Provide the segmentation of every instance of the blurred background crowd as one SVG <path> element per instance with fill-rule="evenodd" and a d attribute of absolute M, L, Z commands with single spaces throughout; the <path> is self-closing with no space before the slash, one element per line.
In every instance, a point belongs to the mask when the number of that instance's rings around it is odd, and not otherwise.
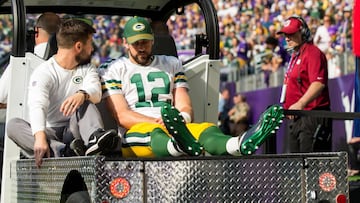
<path fill-rule="evenodd" d="M 240 81 L 242 75 L 256 74 L 261 76 L 261 87 L 277 86 L 281 84 L 282 80 L 289 58 L 285 41 L 282 37 L 276 34 L 284 20 L 293 15 L 301 16 L 307 23 L 311 31 L 314 43 L 326 54 L 328 60 L 329 78 L 334 78 L 354 71 L 353 59 L 349 60 L 349 56 L 351 56 L 351 33 L 352 1 L 340 0 L 327 0 L 323 1 L 313 0 L 277 0 L 269 1 L 265 0 L 243 1 L 223 1 L 215 0 L 214 3 L 218 10 L 218 15 L 220 24 L 221 36 L 222 57 L 225 68 L 222 72 L 225 77 L 230 73 L 237 69 L 236 75 L 240 75 Z M 253 81 L 257 78 L 251 78 Z M 272 81 L 270 76 L 273 76 Z"/>
<path fill-rule="evenodd" d="M 302 16 L 310 27 L 314 41 L 327 55 L 329 64 L 329 77 L 333 78 L 354 71 L 354 66 L 347 60 L 351 52 L 351 32 L 352 0 L 232 0 L 213 0 L 214 5 L 217 10 L 220 33 L 220 53 L 223 66 L 221 72 L 223 81 L 230 81 L 228 74 L 235 74 L 232 80 L 237 80 L 253 74 L 262 74 L 265 87 L 271 86 L 270 75 L 285 68 L 289 59 L 285 41 L 275 33 L 280 29 L 282 21 L 292 15 Z M 107 16 L 86 16 L 93 20 L 93 25 L 97 31 L 94 38 L 96 52 L 93 62 L 97 65 L 110 58 L 116 58 L 125 54 L 121 37 L 126 18 L 119 16 Z M 187 53 L 195 48 L 195 34 L 205 33 L 204 23 L 201 11 L 197 6 L 188 6 L 184 16 L 172 16 L 167 23 L 170 33 L 175 40 L 180 59 L 184 61 L 187 59 Z M 6 15 L 0 15 L 0 58 L 11 51 L 12 16 Z M 28 27 L 32 27 L 37 16 L 28 15 Z"/>

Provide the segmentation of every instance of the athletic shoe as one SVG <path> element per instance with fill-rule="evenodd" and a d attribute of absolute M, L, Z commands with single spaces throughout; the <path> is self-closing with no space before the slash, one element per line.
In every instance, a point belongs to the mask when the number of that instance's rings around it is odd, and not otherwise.
<path fill-rule="evenodd" d="M 71 150 L 77 155 L 75 156 L 83 156 L 85 155 L 86 147 L 84 144 L 84 141 L 81 139 L 74 139 L 70 144 L 70 146 L 69 144 Z"/>
<path fill-rule="evenodd" d="M 85 153 L 86 156 L 97 155 L 101 154 L 103 155 L 109 152 L 110 152 L 116 148 L 120 140 L 120 138 L 115 130 L 111 129 L 106 131 L 103 129 L 99 129 L 96 131 L 90 136 L 89 141 L 88 148 Z"/>
<path fill-rule="evenodd" d="M 66 144 L 64 148 L 60 150 L 60 155 L 64 157 L 82 156 L 86 155 L 85 154 L 86 147 L 85 146 L 83 140 L 79 139 L 74 139 L 70 144 Z"/>
<path fill-rule="evenodd" d="M 248 155 L 253 154 L 266 139 L 270 136 L 274 134 L 279 127 L 283 120 L 284 116 L 282 107 L 278 105 L 274 105 L 270 107 L 261 115 L 259 120 L 256 125 L 255 125 L 247 131 L 239 138 L 240 148 L 240 152 L 244 155 Z"/>
<path fill-rule="evenodd" d="M 75 139 L 69 144 L 65 145 L 65 147 L 60 150 L 60 156 L 67 157 L 80 156 L 84 156 L 86 148 L 82 139 Z"/>
<path fill-rule="evenodd" d="M 162 107 L 161 112 L 163 121 L 169 133 L 171 134 L 181 150 L 185 152 L 187 154 L 192 156 L 196 156 L 200 155 L 203 151 L 203 147 L 200 144 L 193 136 L 186 126 L 185 122 L 182 116 L 178 110 L 173 106 L 170 105 L 170 104 L 166 104 Z"/>

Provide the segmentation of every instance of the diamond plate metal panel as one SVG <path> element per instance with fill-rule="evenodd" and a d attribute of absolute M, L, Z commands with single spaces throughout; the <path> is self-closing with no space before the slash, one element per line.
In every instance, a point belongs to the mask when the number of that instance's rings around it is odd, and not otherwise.
<path fill-rule="evenodd" d="M 336 196 L 339 194 L 348 194 L 349 192 L 347 173 L 346 167 L 347 165 L 347 157 L 345 153 L 340 156 L 335 156 L 331 157 L 323 156 L 320 155 L 306 158 L 304 164 L 305 171 L 306 181 L 304 185 L 307 192 L 307 196 L 308 202 L 322 202 L 325 200 L 331 200 L 328 202 L 336 202 Z"/>
<path fill-rule="evenodd" d="M 338 194 L 345 194 L 348 198 L 348 191 L 346 175 L 347 159 L 347 153 L 330 153 L 321 155 L 311 154 L 299 154 L 268 156 L 256 156 L 235 158 L 187 160 L 145 162 L 145 168 L 147 191 L 147 202 L 154 202 L 247 202 L 318 202 L 321 200 L 326 200 L 326 202 L 335 202 L 335 199 Z M 336 186 L 330 193 L 319 190 L 319 174 L 330 171 L 335 174 Z M 328 184 L 329 180 L 324 180 Z"/>
<path fill-rule="evenodd" d="M 99 188 L 102 188 L 101 197 L 102 202 L 106 202 L 105 201 L 114 203 L 119 202 L 125 203 L 124 202 L 134 203 L 143 202 L 143 193 L 144 195 L 143 188 L 143 161 L 107 161 L 104 167 L 104 171 L 102 175 L 103 179 L 104 180 Z M 126 188 L 124 188 L 124 184 L 117 184 L 114 190 L 117 192 L 122 192 L 125 196 L 122 198 L 116 198 L 111 191 L 110 186 L 114 184 L 116 180 L 126 181 L 130 186 L 127 194 L 126 192 Z"/>
<path fill-rule="evenodd" d="M 225 159 L 223 160 L 196 160 L 170 161 L 146 162 L 145 170 L 148 188 L 147 192 L 148 196 L 147 198 L 148 202 L 301 202 L 301 180 L 302 160 L 296 159 L 279 159 L 275 160 L 263 159 Z"/>
<path fill-rule="evenodd" d="M 139 202 L 143 202 L 143 162 L 139 161 L 105 161 L 105 157 L 100 156 L 94 157 L 80 157 L 49 159 L 46 158 L 40 169 L 36 167 L 34 160 L 19 160 L 11 163 L 11 171 L 13 171 L 12 184 L 12 198 L 13 202 L 24 202 L 28 203 L 51 202 L 57 203 L 60 201 L 62 188 L 66 177 L 71 170 L 76 170 L 81 174 L 88 189 L 92 202 L 129 202 L 134 203 Z M 130 185 L 130 192 L 123 198 L 117 198 L 112 195 L 110 189 L 111 181 L 117 178 L 122 178 L 128 181 Z M 121 190 L 121 184 L 116 190 Z"/>
<path fill-rule="evenodd" d="M 45 159 L 40 169 L 36 167 L 34 160 L 19 160 L 11 163 L 12 196 L 12 200 L 20 202 L 24 202 L 29 203 L 34 202 L 38 203 L 43 202 L 54 202 L 58 203 L 61 197 L 61 193 L 64 181 L 66 177 L 71 170 L 76 170 L 80 172 L 87 186 L 89 194 L 93 197 L 91 198 L 96 200 L 98 180 L 98 174 L 104 164 L 104 157 L 75 157 L 71 158 Z"/>

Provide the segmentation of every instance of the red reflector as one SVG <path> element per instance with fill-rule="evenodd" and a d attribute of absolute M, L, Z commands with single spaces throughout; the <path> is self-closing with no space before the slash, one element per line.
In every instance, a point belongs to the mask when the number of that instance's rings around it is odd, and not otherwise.
<path fill-rule="evenodd" d="M 113 196 L 120 199 L 125 197 L 129 194 L 130 190 L 130 184 L 125 178 L 119 177 L 111 181 L 110 186 L 110 191 Z"/>
<path fill-rule="evenodd" d="M 345 195 L 343 194 L 338 194 L 336 197 L 336 203 L 346 203 L 347 201 L 347 199 Z"/>
<path fill-rule="evenodd" d="M 319 185 L 322 190 L 326 192 L 329 192 L 335 189 L 336 187 L 336 179 L 334 175 L 330 173 L 324 173 L 320 175 L 319 180 Z"/>

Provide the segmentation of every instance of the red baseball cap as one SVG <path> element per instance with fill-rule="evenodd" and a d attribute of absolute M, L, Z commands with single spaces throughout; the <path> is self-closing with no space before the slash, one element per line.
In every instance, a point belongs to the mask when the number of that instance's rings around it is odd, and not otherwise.
<path fill-rule="evenodd" d="M 295 18 L 289 18 L 283 23 L 283 27 L 279 32 L 278 30 L 277 34 L 293 34 L 301 29 L 302 25 L 302 23 L 299 19 Z"/>

